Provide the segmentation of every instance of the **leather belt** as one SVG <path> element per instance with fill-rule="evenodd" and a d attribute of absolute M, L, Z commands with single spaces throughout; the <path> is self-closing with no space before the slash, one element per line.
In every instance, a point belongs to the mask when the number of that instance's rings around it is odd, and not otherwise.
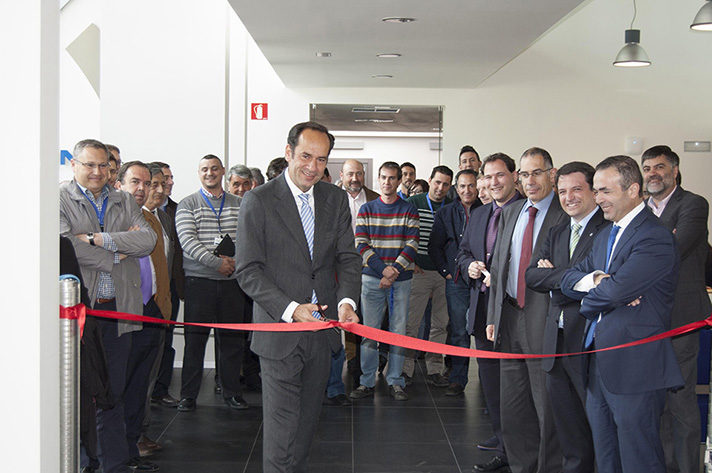
<path fill-rule="evenodd" d="M 114 298 L 106 299 L 102 299 L 100 298 L 96 299 L 96 303 L 99 304 L 104 304 L 115 301 L 115 296 Z"/>

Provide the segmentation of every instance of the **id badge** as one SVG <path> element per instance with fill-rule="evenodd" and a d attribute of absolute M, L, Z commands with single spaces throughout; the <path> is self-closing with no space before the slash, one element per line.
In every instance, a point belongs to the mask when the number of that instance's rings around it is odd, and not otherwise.
<path fill-rule="evenodd" d="M 220 236 L 215 237 L 214 241 L 214 245 L 217 246 L 220 244 L 223 238 L 219 235 Z"/>

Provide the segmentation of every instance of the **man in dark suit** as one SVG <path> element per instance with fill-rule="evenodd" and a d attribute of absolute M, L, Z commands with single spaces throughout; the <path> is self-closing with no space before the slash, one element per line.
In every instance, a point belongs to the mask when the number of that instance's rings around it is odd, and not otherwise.
<path fill-rule="evenodd" d="M 337 187 L 320 181 L 334 142 L 333 136 L 320 124 L 308 122 L 295 125 L 289 132 L 285 154 L 289 166 L 286 173 L 246 194 L 241 210 L 236 245 L 236 270 L 239 284 L 255 302 L 254 322 L 316 322 L 323 308 L 327 318 L 348 322 L 358 322 L 355 309 L 360 287 L 361 259 L 355 247 L 347 196 Z M 341 342 L 338 331 L 331 330 L 287 332 L 255 332 L 252 343 L 253 351 L 260 356 L 262 370 L 264 427 L 263 468 L 265 472 L 302 472 L 307 470 L 309 452 L 316 428 L 329 371 L 331 352 L 339 348 Z"/>
<path fill-rule="evenodd" d="M 491 267 L 491 294 L 489 298 L 487 336 L 496 349 L 509 353 L 538 354 L 543 352 L 542 341 L 550 297 L 527 288 L 524 280 L 526 269 L 539 251 L 551 227 L 564 222 L 568 217 L 562 209 L 553 189 L 556 170 L 548 152 L 540 148 L 530 148 L 523 153 L 518 174 L 527 198 L 503 210 L 499 224 L 498 241 L 506 243 L 496 245 Z M 540 359 L 502 360 L 500 364 L 501 415 L 502 431 L 510 466 L 513 472 L 527 471 L 548 472 L 561 471 L 562 459 L 553 421 L 551 404 L 546 387 Z"/>
<path fill-rule="evenodd" d="M 526 272 L 527 287 L 551 296 L 549 311 L 546 321 L 543 342 L 544 353 L 579 353 L 582 344 L 585 319 L 579 312 L 580 303 L 563 295 L 560 289 L 561 278 L 567 269 L 585 258 L 591 249 L 594 236 L 607 224 L 595 202 L 593 187 L 594 167 L 584 162 L 572 162 L 560 167 L 556 176 L 558 197 L 562 208 L 570 217 L 570 221 L 551 228 L 545 241 Z M 546 386 L 551 399 L 555 424 L 564 457 L 563 471 L 567 473 L 592 473 L 594 469 L 594 453 L 590 429 L 585 412 L 585 392 L 582 369 L 582 357 L 546 358 L 542 360 L 542 367 L 546 373 Z"/>
<path fill-rule="evenodd" d="M 646 207 L 642 198 L 642 176 L 636 162 L 628 156 L 615 156 L 606 159 L 597 166 L 594 181 L 596 200 L 605 216 L 613 225 L 601 231 L 594 241 L 592 251 L 586 259 L 567 271 L 562 280 L 562 291 L 569 297 L 582 301 L 580 312 L 591 322 L 587 324 L 584 347 L 602 349 L 640 340 L 669 330 L 680 259 L 675 238 Z M 590 355 L 587 390 L 586 408 L 593 435 L 598 470 L 608 472 L 665 472 L 665 460 L 659 434 L 660 418 L 664 406 L 666 389 L 681 387 L 683 382 L 670 338 L 625 349 L 605 351 Z"/>
<path fill-rule="evenodd" d="M 703 197 L 685 190 L 677 184 L 679 175 L 679 156 L 667 146 L 659 145 L 646 150 L 643 154 L 641 160 L 646 189 L 650 195 L 647 204 L 663 225 L 674 233 L 681 254 L 680 273 L 673 306 L 671 327 L 676 328 L 707 317 L 712 309 L 706 292 L 705 275 L 705 263 L 707 251 L 709 204 Z M 661 427 L 661 433 L 668 472 L 699 472 L 700 414 L 696 396 L 697 372 L 697 357 L 699 349 L 699 334 L 691 333 L 684 336 L 674 338 L 672 342 L 685 382 L 684 387 L 676 392 L 667 392 Z"/>
<path fill-rule="evenodd" d="M 494 351 L 493 343 L 487 339 L 486 331 L 489 288 L 483 281 L 483 271 L 490 267 L 496 241 L 499 220 L 503 209 L 524 197 L 516 189 L 517 180 L 516 163 L 508 156 L 502 153 L 496 153 L 485 158 L 482 167 L 483 180 L 492 198 L 491 202 L 474 210 L 464 233 L 457 258 L 457 263 L 460 274 L 470 288 L 470 302 L 467 320 L 467 332 L 474 337 L 476 349 Z M 495 455 L 489 462 L 475 465 L 475 471 L 492 471 L 508 464 L 502 437 L 500 415 L 500 364 L 498 359 L 479 358 L 478 363 L 478 373 L 494 434 L 492 438 L 478 444 L 479 449 L 496 451 Z"/>

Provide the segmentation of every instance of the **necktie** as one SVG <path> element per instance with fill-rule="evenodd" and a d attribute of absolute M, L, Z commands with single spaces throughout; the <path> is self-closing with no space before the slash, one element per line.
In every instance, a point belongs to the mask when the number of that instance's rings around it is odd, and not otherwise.
<path fill-rule="evenodd" d="M 498 222 L 502 211 L 502 207 L 495 206 L 493 213 L 490 218 L 488 224 L 486 236 L 486 247 L 487 259 L 486 263 L 489 263 L 493 250 L 494 245 L 496 240 L 498 228 Z"/>
<path fill-rule="evenodd" d="M 536 214 L 538 210 L 534 206 L 530 206 L 528 210 L 528 220 L 523 237 L 519 263 L 519 267 L 517 283 L 517 302 L 519 306 L 523 308 L 525 305 L 526 285 L 525 280 L 525 273 L 530 263 L 532 254 L 534 225 Z"/>
<path fill-rule="evenodd" d="M 574 223 L 572 230 L 569 255 L 570 253 L 570 258 L 572 257 L 578 243 L 580 239 L 580 231 L 582 227 L 580 223 Z"/>
<path fill-rule="evenodd" d="M 299 197 L 301 201 L 300 212 L 300 216 L 308 246 L 310 255 L 310 257 L 313 257 L 314 229 L 314 215 L 309 204 L 309 194 L 301 193 Z M 318 300 L 314 289 L 312 290 L 311 304 L 317 304 Z M 322 318 L 318 310 L 311 313 L 315 318 L 320 319 Z"/>
<path fill-rule="evenodd" d="M 149 260 L 150 256 L 146 256 L 139 258 L 141 278 L 141 289 L 143 297 L 143 304 L 146 305 L 150 299 L 153 294 L 152 287 L 152 274 L 150 262 Z"/>
<path fill-rule="evenodd" d="M 608 240 L 607 245 L 607 249 L 605 267 L 605 271 L 608 271 L 612 250 L 616 239 L 617 234 L 620 228 L 619 226 L 613 224 Z M 599 317 L 593 320 L 590 325 L 589 330 L 586 337 L 585 344 L 585 348 L 588 349 L 592 345 L 594 337 L 596 325 L 601 316 L 599 314 Z"/>

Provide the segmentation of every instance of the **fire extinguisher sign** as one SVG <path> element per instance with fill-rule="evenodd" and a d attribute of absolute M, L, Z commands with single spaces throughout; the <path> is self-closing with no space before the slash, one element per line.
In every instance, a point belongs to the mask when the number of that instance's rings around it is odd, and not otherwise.
<path fill-rule="evenodd" d="M 251 120 L 268 120 L 268 103 L 251 103 Z"/>

